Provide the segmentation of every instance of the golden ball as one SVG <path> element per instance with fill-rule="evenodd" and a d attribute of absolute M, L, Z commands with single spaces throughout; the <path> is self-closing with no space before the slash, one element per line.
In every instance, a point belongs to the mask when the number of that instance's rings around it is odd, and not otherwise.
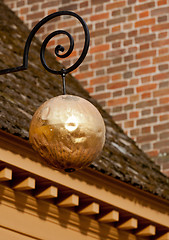
<path fill-rule="evenodd" d="M 98 157 L 103 147 L 105 140 L 105 125 L 100 113 L 91 103 L 84 99 L 77 96 L 67 95 L 60 95 L 49 100 L 44 103 L 38 108 L 33 117 L 30 125 L 29 136 L 30 142 L 35 150 L 41 155 L 47 164 L 57 169 L 63 169 L 68 172 L 76 170 L 89 165 L 92 161 Z"/>

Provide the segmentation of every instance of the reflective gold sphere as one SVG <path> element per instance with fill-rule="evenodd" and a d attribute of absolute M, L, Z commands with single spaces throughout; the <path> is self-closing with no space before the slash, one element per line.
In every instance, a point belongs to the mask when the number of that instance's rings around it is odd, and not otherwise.
<path fill-rule="evenodd" d="M 89 165 L 93 160 L 97 158 L 103 147 L 105 140 L 105 125 L 100 113 L 91 103 L 84 99 L 77 96 L 67 95 L 60 95 L 62 96 L 55 97 L 47 101 L 40 106 L 35 113 L 32 119 L 29 132 L 29 136 L 30 142 L 35 150 L 41 155 L 48 165 L 52 166 L 57 169 L 63 169 L 68 172 L 76 170 Z"/>

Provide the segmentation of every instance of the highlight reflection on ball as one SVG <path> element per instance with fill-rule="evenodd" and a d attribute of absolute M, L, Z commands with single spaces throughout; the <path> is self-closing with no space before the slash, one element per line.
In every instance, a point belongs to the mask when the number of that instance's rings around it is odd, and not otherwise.
<path fill-rule="evenodd" d="M 29 133 L 30 142 L 35 150 L 38 151 L 47 163 L 57 169 L 63 169 L 66 171 L 72 171 L 87 166 L 96 158 L 97 158 L 103 147 L 105 140 L 105 125 L 100 113 L 91 103 L 84 99 L 76 96 L 68 95 L 60 95 L 62 96 L 55 97 L 47 101 L 38 108 L 33 117 L 31 123 Z"/>

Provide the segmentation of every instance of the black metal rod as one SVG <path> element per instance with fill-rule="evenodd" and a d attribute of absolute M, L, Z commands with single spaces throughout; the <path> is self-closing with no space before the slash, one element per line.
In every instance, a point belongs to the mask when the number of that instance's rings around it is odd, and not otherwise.
<path fill-rule="evenodd" d="M 66 80 L 65 79 L 66 75 L 63 71 L 62 77 L 62 81 L 63 89 L 63 95 L 66 95 Z"/>
<path fill-rule="evenodd" d="M 24 52 L 23 57 L 23 65 L 18 67 L 0 70 L 0 75 L 25 70 L 28 68 L 28 61 L 29 49 L 33 38 L 38 30 L 47 22 L 56 17 L 63 15 L 67 15 L 72 16 L 78 19 L 82 25 L 84 30 L 85 36 L 84 48 L 78 60 L 71 66 L 67 69 L 62 69 L 59 71 L 54 70 L 48 67 L 45 60 L 45 51 L 47 44 L 51 38 L 59 34 L 66 34 L 68 37 L 70 41 L 70 46 L 68 50 L 65 54 L 60 55 L 58 51 L 64 51 L 64 47 L 60 45 L 56 46 L 55 51 L 55 53 L 58 57 L 63 58 L 67 57 L 72 53 L 74 46 L 74 42 L 72 36 L 67 32 L 63 30 L 59 30 L 54 32 L 47 36 L 47 37 L 42 44 L 40 55 L 41 60 L 42 64 L 46 70 L 54 74 L 60 75 L 65 77 L 66 74 L 76 69 L 83 61 L 87 53 L 89 46 L 90 38 L 89 31 L 87 25 L 83 19 L 77 14 L 73 12 L 69 11 L 60 11 L 49 15 L 41 20 L 39 23 L 37 23 L 30 33 L 25 44 Z"/>

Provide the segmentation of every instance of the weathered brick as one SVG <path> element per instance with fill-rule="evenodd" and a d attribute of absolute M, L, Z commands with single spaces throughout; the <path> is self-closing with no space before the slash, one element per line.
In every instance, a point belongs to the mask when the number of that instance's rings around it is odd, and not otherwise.
<path fill-rule="evenodd" d="M 38 3 L 40 1 L 38 0 L 28 0 L 27 3 L 30 4 Z"/>
<path fill-rule="evenodd" d="M 169 145 L 169 140 L 164 140 L 166 141 L 160 141 L 156 142 L 153 144 L 154 148 L 161 148 L 168 147 Z"/>
<path fill-rule="evenodd" d="M 169 131 L 164 131 L 166 132 L 162 132 L 160 135 L 160 139 L 165 139 L 169 137 Z M 169 120 L 169 115 L 168 118 Z"/>
<path fill-rule="evenodd" d="M 124 108 L 125 111 L 130 111 L 134 109 L 134 105 L 130 103 L 130 104 L 125 105 Z"/>
<path fill-rule="evenodd" d="M 29 9 L 28 7 L 25 7 L 21 8 L 19 12 L 20 14 L 24 14 L 28 13 Z"/>
<path fill-rule="evenodd" d="M 168 16 L 160 16 L 159 18 L 158 16 L 158 21 L 159 23 L 164 22 L 166 22 L 168 18 L 166 17 Z"/>
<path fill-rule="evenodd" d="M 123 44 L 125 45 L 123 46 L 128 46 L 133 44 L 133 40 L 131 39 L 127 40 L 124 40 Z M 132 58 L 133 60 L 133 57 L 134 56 L 130 55 Z"/>
<path fill-rule="evenodd" d="M 107 83 L 109 81 L 109 77 L 108 76 L 104 76 L 102 77 L 98 77 L 90 80 L 90 84 L 93 85 Z"/>
<path fill-rule="evenodd" d="M 109 18 L 109 13 L 107 12 L 105 13 L 93 15 L 90 17 L 90 20 L 93 21 L 103 20 Z"/>
<path fill-rule="evenodd" d="M 126 128 L 133 128 L 134 126 L 134 121 L 132 120 L 128 120 L 130 121 L 125 121 L 124 126 Z"/>
<path fill-rule="evenodd" d="M 94 53 L 106 51 L 110 49 L 110 45 L 108 44 L 104 44 L 100 45 L 94 46 L 90 48 L 90 52 L 91 54 Z"/>
<path fill-rule="evenodd" d="M 166 73 L 159 73 L 158 75 L 158 73 L 153 76 L 153 81 L 163 80 L 164 79 L 168 79 L 169 77 L 169 72 L 164 72 Z"/>
<path fill-rule="evenodd" d="M 56 6 L 58 5 L 58 0 L 54 1 L 55 0 L 51 1 L 50 1 L 42 3 L 42 4 L 41 8 L 45 8 L 44 9 Z M 38 2 L 39 2 L 39 1 L 38 0 Z"/>
<path fill-rule="evenodd" d="M 114 91 L 113 94 L 113 98 L 115 98 L 119 97 L 123 95 L 122 90 L 117 90 L 119 91 Z"/>
<path fill-rule="evenodd" d="M 157 122 L 157 117 L 156 116 L 152 116 L 152 117 L 143 118 L 136 121 L 137 126 L 142 125 L 150 124 L 153 123 Z"/>
<path fill-rule="evenodd" d="M 143 143 L 145 144 L 141 144 L 141 148 L 144 152 L 148 153 L 146 152 L 151 149 L 151 144 L 149 143 Z"/>
<path fill-rule="evenodd" d="M 77 10 L 77 4 L 70 4 L 69 2 L 69 5 L 59 7 L 59 11 L 69 11 L 73 10 L 73 11 Z"/>
<path fill-rule="evenodd" d="M 133 14 L 128 15 L 128 21 L 133 21 L 137 19 L 137 14 L 133 13 Z"/>
<path fill-rule="evenodd" d="M 155 83 L 150 83 L 152 84 L 148 84 L 137 87 L 136 89 L 138 93 L 146 91 L 150 91 L 156 89 L 157 88 L 157 84 Z"/>
<path fill-rule="evenodd" d="M 114 10 L 112 11 L 112 15 L 113 17 L 121 15 L 121 10 L 119 8 L 118 10 Z"/>
<path fill-rule="evenodd" d="M 140 13 L 139 14 L 139 18 L 145 18 L 149 16 L 149 11 L 145 10 L 147 11 L 144 11 Z"/>
<path fill-rule="evenodd" d="M 110 60 L 99 60 L 101 61 L 93 62 L 91 63 L 90 66 L 92 69 L 100 68 L 106 66 L 110 66 Z"/>
<path fill-rule="evenodd" d="M 96 30 L 97 29 L 100 29 L 104 27 L 104 22 L 97 22 L 95 25 Z"/>
<path fill-rule="evenodd" d="M 112 27 L 112 30 L 111 28 L 112 32 L 116 32 L 120 31 L 121 27 L 119 24 L 118 26 L 117 26 Z"/>
<path fill-rule="evenodd" d="M 155 38 L 156 40 L 156 35 L 154 34 L 150 34 L 141 36 L 135 38 L 135 42 L 137 43 L 148 42 L 152 42 Z"/>
<path fill-rule="evenodd" d="M 107 86 L 108 89 L 113 89 L 122 88 L 127 86 L 127 81 L 117 81 L 119 82 L 109 83 Z"/>
<path fill-rule="evenodd" d="M 121 17 L 108 20 L 106 24 L 108 25 L 106 26 L 109 26 L 117 24 L 124 23 L 126 21 L 126 17 L 124 16 Z"/>
<path fill-rule="evenodd" d="M 164 46 L 169 44 L 169 39 L 160 39 L 162 40 L 158 40 L 151 43 L 152 47 L 154 48 Z"/>
<path fill-rule="evenodd" d="M 140 131 L 137 127 L 137 129 L 134 129 L 130 130 L 130 135 L 133 136 L 139 136 L 140 135 Z"/>
<path fill-rule="evenodd" d="M 137 95 L 139 94 L 135 95 L 130 96 L 129 100 L 130 98 L 130 103 L 136 102 L 135 103 L 139 101 L 139 95 Z"/>
<path fill-rule="evenodd" d="M 151 64 L 151 60 L 149 59 L 144 59 L 146 60 L 142 60 L 140 63 L 140 67 L 147 66 Z"/>
<path fill-rule="evenodd" d="M 147 99 L 151 97 L 151 92 L 146 92 L 142 94 L 141 95 L 141 99 Z"/>
<path fill-rule="evenodd" d="M 126 113 L 122 113 L 122 114 L 113 115 L 114 122 L 115 121 L 123 121 L 127 119 L 127 114 Z"/>
<path fill-rule="evenodd" d="M 127 7 L 123 9 L 123 14 L 128 14 L 132 12 L 132 7 Z"/>
<path fill-rule="evenodd" d="M 142 76 L 141 81 L 143 84 L 148 83 L 151 81 L 151 76 L 146 76 L 144 77 L 143 78 Z"/>
<path fill-rule="evenodd" d="M 129 38 L 137 36 L 138 32 L 137 30 L 133 30 L 129 32 L 128 35 Z"/>
<path fill-rule="evenodd" d="M 25 4 L 24 0 L 20 0 L 22 1 L 17 1 L 17 6 L 18 8 L 24 6 Z"/>
<path fill-rule="evenodd" d="M 135 4 L 136 2 L 136 0 L 128 0 L 128 5 Z"/>
<path fill-rule="evenodd" d="M 151 114 L 151 109 L 144 109 L 146 110 L 142 110 L 141 113 L 142 116 L 149 115 Z"/>
<path fill-rule="evenodd" d="M 43 18 L 45 16 L 45 12 L 43 11 L 41 11 L 37 13 L 32 13 L 27 15 L 26 19 L 28 20 L 39 19 Z"/>
<path fill-rule="evenodd" d="M 160 104 L 168 104 L 169 102 L 169 97 L 162 97 L 164 98 L 160 98 Z"/>
<path fill-rule="evenodd" d="M 115 58 L 113 60 L 113 64 L 115 65 L 116 64 L 120 64 L 122 62 L 122 58 L 120 57 Z"/>
<path fill-rule="evenodd" d="M 169 7 L 164 7 L 162 8 L 157 8 L 152 10 L 151 13 L 152 16 L 162 15 L 167 14 L 169 13 Z"/>
<path fill-rule="evenodd" d="M 149 27 L 143 27 L 145 28 L 141 28 L 140 31 L 140 35 L 143 35 L 151 33 L 150 32 L 150 31 Z"/>
<path fill-rule="evenodd" d="M 75 74 L 75 77 L 80 80 L 81 79 L 87 79 L 89 77 L 93 77 L 94 74 L 93 71 L 91 71 L 89 72 L 81 73 Z"/>
<path fill-rule="evenodd" d="M 138 118 L 139 116 L 139 112 L 137 111 L 132 111 L 134 112 L 130 112 L 129 117 L 132 118 Z"/>
<path fill-rule="evenodd" d="M 91 0 L 91 5 L 102 4 L 103 4 L 103 0 Z M 111 1 L 109 0 L 105 0 L 104 3 L 109 2 Z"/>
<path fill-rule="evenodd" d="M 99 100 L 102 99 L 110 98 L 111 94 L 107 92 L 108 93 L 93 94 L 95 95 L 93 95 L 95 99 Z"/>
<path fill-rule="evenodd" d="M 126 79 L 131 78 L 133 74 L 132 72 L 124 72 L 123 76 L 125 80 Z"/>
<path fill-rule="evenodd" d="M 166 95 L 168 95 L 169 91 L 169 88 L 163 88 L 165 89 L 160 89 L 153 92 L 153 97 L 158 97 Z"/>
<path fill-rule="evenodd" d="M 101 53 L 94 54 L 96 55 L 94 56 L 96 61 L 104 59 L 104 53 L 103 52 Z"/>
<path fill-rule="evenodd" d="M 167 4 L 167 0 L 158 0 L 158 6 L 159 6 Z"/>
<path fill-rule="evenodd" d="M 91 31 L 90 34 L 91 38 L 98 37 L 98 36 L 102 36 L 103 35 L 104 36 L 109 34 L 109 29 L 107 28 L 103 29 L 100 29 L 95 31 Z"/>
<path fill-rule="evenodd" d="M 119 1 L 115 2 L 107 4 L 106 9 L 106 10 L 110 10 L 111 9 L 124 7 L 126 5 L 126 1 Z"/>
<path fill-rule="evenodd" d="M 164 113 L 169 112 L 169 105 L 163 105 L 165 106 L 154 107 L 153 112 L 155 114 Z M 162 128 L 162 130 L 163 130 L 163 129 Z"/>
<path fill-rule="evenodd" d="M 127 65 L 125 64 L 123 64 L 115 67 L 111 67 L 107 69 L 108 74 L 109 73 L 113 73 L 117 72 L 126 71 L 127 67 Z"/>
<path fill-rule="evenodd" d="M 152 1 L 150 2 L 137 5 L 134 7 L 135 11 L 142 11 L 146 9 L 150 9 L 154 7 L 155 7 L 155 1 Z"/>
<path fill-rule="evenodd" d="M 169 119 L 169 114 L 164 114 L 160 116 L 160 121 L 168 121 Z M 168 136 L 169 136 L 169 135 L 168 134 Z"/>
<path fill-rule="evenodd" d="M 108 106 L 116 106 L 120 105 L 125 104 L 127 103 L 128 99 L 127 97 L 123 97 L 116 99 L 112 99 L 108 101 Z"/>
<path fill-rule="evenodd" d="M 98 5 L 97 7 L 96 5 L 95 11 L 96 13 L 101 12 L 103 12 L 104 8 L 104 6 L 102 5 Z"/>
<path fill-rule="evenodd" d="M 119 40 L 125 39 L 126 33 L 122 32 L 123 33 L 112 34 L 106 37 L 106 42 L 114 41 Z"/>
<path fill-rule="evenodd" d="M 153 73 L 157 72 L 156 71 L 156 67 L 146 67 L 148 68 L 143 68 L 136 70 L 135 74 L 136 76 L 141 75 Z"/>
<path fill-rule="evenodd" d="M 100 85 L 95 87 L 95 91 L 97 92 L 101 92 L 100 91 L 102 92 L 105 91 L 106 85 L 104 84 L 105 85 Z"/>
<path fill-rule="evenodd" d="M 122 79 L 122 74 L 120 73 L 116 74 L 115 74 L 111 76 L 112 81 L 118 80 Z"/>
<path fill-rule="evenodd" d="M 159 89 L 164 88 L 169 88 L 169 81 L 167 80 L 168 81 L 163 81 L 159 83 Z"/>
<path fill-rule="evenodd" d="M 158 33 L 158 37 L 159 39 L 166 38 L 167 38 L 168 34 L 167 30 L 164 32 L 160 32 Z"/>
<path fill-rule="evenodd" d="M 91 15 L 93 11 L 92 12 L 92 8 L 87 8 L 80 10 L 79 10 L 75 12 L 81 16 L 83 16 L 84 19 L 84 16 L 89 15 Z"/>
<path fill-rule="evenodd" d="M 141 45 L 140 46 L 140 51 L 142 51 L 146 50 L 150 48 L 150 43 L 146 43 Z"/>
<path fill-rule="evenodd" d="M 88 7 L 88 3 L 89 5 L 88 1 L 85 1 L 80 3 L 80 8 L 84 8 Z"/>
<path fill-rule="evenodd" d="M 112 44 L 112 48 L 117 48 L 121 47 L 121 41 L 117 42 L 113 42 Z"/>
<path fill-rule="evenodd" d="M 103 69 L 98 69 L 100 70 L 96 70 L 96 76 L 101 76 L 105 75 L 105 70 Z"/>
<path fill-rule="evenodd" d="M 138 28 L 136 27 L 141 27 L 149 25 L 151 25 L 155 24 L 155 18 L 148 18 L 150 19 L 146 19 L 135 22 L 135 27 Z"/>
<path fill-rule="evenodd" d="M 150 126 L 146 127 L 148 126 L 144 127 L 141 129 L 141 133 L 144 134 L 151 133 L 151 127 Z M 156 136 L 157 138 L 157 135 Z"/>
<path fill-rule="evenodd" d="M 112 111 L 113 113 L 120 112 L 122 111 L 122 107 L 120 106 L 116 106 L 118 107 L 113 107 Z"/>
<path fill-rule="evenodd" d="M 138 62 L 132 62 L 134 63 L 130 63 L 129 66 L 130 69 L 137 68 L 138 68 L 139 64 Z"/>
<path fill-rule="evenodd" d="M 156 56 L 156 50 L 151 50 L 142 52 L 136 54 L 136 59 L 146 58 L 149 57 Z"/>
<path fill-rule="evenodd" d="M 157 139 L 157 134 L 150 134 L 146 135 L 137 137 L 137 141 L 138 143 L 149 142 L 156 141 Z"/>
<path fill-rule="evenodd" d="M 156 106 L 157 102 L 157 100 L 155 99 L 151 99 L 153 100 L 149 100 L 141 101 L 136 104 L 136 108 L 142 108 Z"/>
<path fill-rule="evenodd" d="M 153 64 L 155 64 L 164 62 L 168 62 L 169 60 L 169 55 L 167 55 L 165 56 L 155 57 L 153 60 Z"/>
<path fill-rule="evenodd" d="M 151 27 L 151 29 L 154 33 L 156 31 L 160 31 L 164 30 L 169 29 L 169 23 L 164 23 L 156 25 L 155 25 Z"/>
<path fill-rule="evenodd" d="M 164 48 L 159 49 L 159 55 L 167 55 L 167 54 L 169 51 L 168 47 L 164 47 Z"/>
<path fill-rule="evenodd" d="M 159 71 L 164 71 L 168 69 L 169 68 L 168 64 L 163 64 L 158 67 L 159 69 Z"/>
<path fill-rule="evenodd" d="M 120 55 L 124 55 L 126 53 L 126 49 L 117 49 L 119 50 L 110 51 L 106 53 L 106 58 L 110 58 L 119 56 Z"/>

